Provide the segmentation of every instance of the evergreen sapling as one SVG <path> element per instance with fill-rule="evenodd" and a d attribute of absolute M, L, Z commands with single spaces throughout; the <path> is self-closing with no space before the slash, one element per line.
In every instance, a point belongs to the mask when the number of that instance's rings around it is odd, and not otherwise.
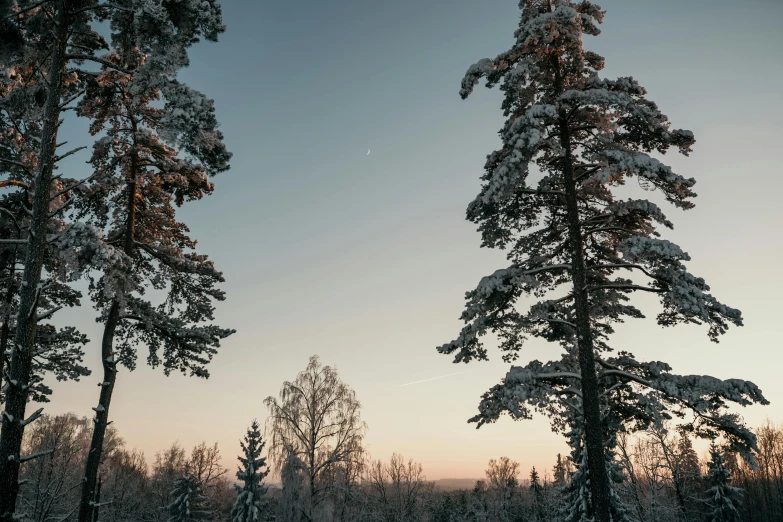
<path fill-rule="evenodd" d="M 206 508 L 206 498 L 203 494 L 202 489 L 202 483 L 192 473 L 191 475 L 187 465 L 184 474 L 176 480 L 174 488 L 171 495 L 174 500 L 166 507 L 169 513 L 168 522 L 193 522 L 209 520 L 211 514 Z"/>
<path fill-rule="evenodd" d="M 726 466 L 724 455 L 720 448 L 714 442 L 710 447 L 710 460 L 708 464 L 707 482 L 710 486 L 707 492 L 708 522 L 739 522 L 741 518 L 739 510 L 742 494 L 742 489 L 730 485 L 731 477 L 730 473 Z"/>
<path fill-rule="evenodd" d="M 270 519 L 268 501 L 264 498 L 267 492 L 267 486 L 262 482 L 269 473 L 266 462 L 266 458 L 261 456 L 265 443 L 262 439 L 258 422 L 254 420 L 241 445 L 243 456 L 239 456 L 240 466 L 236 475 L 242 484 L 235 487 L 237 491 L 237 498 L 231 511 L 231 522 L 262 522 Z"/>

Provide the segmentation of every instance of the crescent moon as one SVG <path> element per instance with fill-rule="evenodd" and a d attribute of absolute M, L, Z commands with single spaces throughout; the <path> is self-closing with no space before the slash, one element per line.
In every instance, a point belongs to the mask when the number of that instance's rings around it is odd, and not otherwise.
<path fill-rule="evenodd" d="M 366 155 L 370 155 L 371 152 L 369 148 L 366 154 Z"/>

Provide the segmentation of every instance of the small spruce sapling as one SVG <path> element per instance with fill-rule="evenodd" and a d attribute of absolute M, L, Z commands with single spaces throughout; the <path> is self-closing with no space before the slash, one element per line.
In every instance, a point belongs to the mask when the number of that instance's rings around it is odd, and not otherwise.
<path fill-rule="evenodd" d="M 169 514 L 168 522 L 196 522 L 210 519 L 211 514 L 206 508 L 206 498 L 203 494 L 202 489 L 202 484 L 190 471 L 187 465 L 184 474 L 175 481 L 174 488 L 171 495 L 174 500 L 166 507 Z"/>
<path fill-rule="evenodd" d="M 239 456 L 240 465 L 236 475 L 241 484 L 235 486 L 237 493 L 237 498 L 231 511 L 231 522 L 263 522 L 269 520 L 269 507 L 268 502 L 265 498 L 268 489 L 262 480 L 269 474 L 265 457 L 261 456 L 265 443 L 260 432 L 258 422 L 254 419 L 241 445 L 243 456 Z"/>
<path fill-rule="evenodd" d="M 741 518 L 738 508 L 741 506 L 742 489 L 730 485 L 731 475 L 727 468 L 723 452 L 714 442 L 710 447 L 710 460 L 708 464 L 707 483 L 711 486 L 707 491 L 706 501 L 708 508 L 707 522 L 739 522 Z"/>

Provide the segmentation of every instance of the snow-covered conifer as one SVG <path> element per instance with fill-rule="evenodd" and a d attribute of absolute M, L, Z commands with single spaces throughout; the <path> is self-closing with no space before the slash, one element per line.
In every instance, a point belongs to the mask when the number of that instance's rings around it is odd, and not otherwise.
<path fill-rule="evenodd" d="M 584 522 L 593 521 L 595 516 L 595 508 L 591 491 L 589 487 L 591 469 L 585 448 L 583 421 L 581 415 L 570 415 L 569 411 L 563 415 L 562 422 L 571 428 L 566 434 L 571 450 L 571 460 L 575 465 L 575 470 L 572 474 L 570 479 L 562 489 L 565 496 L 565 502 L 560 511 L 565 522 Z M 613 522 L 623 522 L 631 520 L 625 505 L 617 492 L 624 478 L 615 457 L 616 438 L 617 434 L 616 430 L 617 424 L 611 425 L 605 420 L 607 437 L 605 441 L 604 463 L 608 473 L 610 488 L 610 510 Z M 579 401 L 574 401 L 577 406 Z"/>
<path fill-rule="evenodd" d="M 530 490 L 537 494 L 541 491 L 542 487 L 538 472 L 536 471 L 535 466 L 533 466 L 530 473 Z"/>
<path fill-rule="evenodd" d="M 176 480 L 174 488 L 171 494 L 173 501 L 166 507 L 169 514 L 168 522 L 193 522 L 209 520 L 211 514 L 206 508 L 206 498 L 202 491 L 202 484 L 196 476 L 192 475 L 186 467 L 184 475 L 180 477 Z"/>
<path fill-rule="evenodd" d="M 601 398 L 603 433 L 605 467 L 616 482 L 622 478 L 613 455 L 620 429 L 630 432 L 648 429 L 674 417 L 681 419 L 681 428 L 702 437 L 724 436 L 727 446 L 752 463 L 756 438 L 736 414 L 726 412 L 729 402 L 744 405 L 766 402 L 757 387 L 749 382 L 736 379 L 721 380 L 706 376 L 681 376 L 670 373 L 670 367 L 662 362 L 640 363 L 627 353 L 621 352 L 615 356 L 602 359 L 605 368 L 597 372 L 600 379 L 606 382 L 606 388 Z M 503 412 L 518 420 L 531 418 L 534 410 L 550 416 L 553 428 L 566 436 L 572 449 L 571 461 L 577 466 L 589 463 L 584 448 L 582 407 L 578 363 L 573 355 L 567 354 L 560 360 L 543 364 L 536 360 L 523 367 L 513 366 L 503 381 L 484 394 L 479 406 L 479 414 L 469 420 L 481 426 L 496 421 Z M 572 492 L 587 484 L 587 469 L 572 474 L 568 490 Z M 592 495 L 586 496 L 581 492 L 579 497 L 587 502 L 586 516 L 592 516 Z M 617 498 L 610 484 L 610 501 Z M 609 504 L 612 510 L 623 510 L 622 506 Z"/>
<path fill-rule="evenodd" d="M 39 309 L 32 363 L 31 375 L 29 379 L 29 400 L 47 403 L 51 390 L 44 380 L 48 374 L 59 380 L 77 380 L 91 373 L 82 363 L 87 337 L 71 326 L 57 327 L 45 321 L 63 307 L 78 306 L 82 294 L 69 286 L 57 269 L 58 261 L 51 248 L 45 252 L 44 269 L 48 276 L 39 297 Z M 20 245 L 0 245 L 0 403 L 4 402 L 9 383 L 4 381 L 10 364 L 11 345 L 15 336 L 21 281 L 21 275 L 16 268 L 23 262 L 24 250 Z M 0 199 L 0 238 L 22 238 L 30 224 L 21 206 L 26 195 L 23 188 L 3 195 Z"/>
<path fill-rule="evenodd" d="M 533 510 L 537 521 L 543 520 L 543 487 L 540 480 L 539 475 L 534 466 L 533 466 L 530 473 L 530 487 L 533 498 Z"/>
<path fill-rule="evenodd" d="M 560 487 L 566 484 L 567 466 L 566 462 L 562 457 L 559 452 L 557 455 L 556 463 L 553 469 L 554 482 L 555 486 Z"/>
<path fill-rule="evenodd" d="M 12 37 L 1 45 L 0 57 L 5 91 L 2 102 L 4 110 L 2 126 L 14 128 L 14 132 L 2 134 L 0 138 L 4 166 L 13 165 L 2 185 L 22 187 L 28 192 L 23 202 L 27 221 L 23 237 L 2 240 L 3 245 L 21 245 L 24 266 L 19 286 L 14 338 L 10 345 L 5 405 L 0 434 L 0 520 L 6 522 L 13 519 L 19 490 L 18 477 L 21 460 L 20 451 L 25 426 L 35 419 L 36 414 L 26 419 L 26 406 L 32 390 L 30 385 L 34 370 L 36 326 L 41 319 L 52 313 L 52 309 L 39 313 L 43 294 L 51 285 L 48 279 L 41 280 L 50 247 L 62 253 L 64 244 L 74 236 L 67 233 L 68 227 L 58 229 L 56 219 L 74 203 L 72 197 L 79 184 L 54 174 L 57 162 L 78 150 L 58 150 L 57 135 L 62 113 L 82 94 L 83 77 L 91 75 L 81 67 L 87 62 L 103 62 L 97 52 L 108 47 L 108 42 L 92 27 L 97 19 L 108 20 L 118 11 L 115 4 L 107 4 L 105 8 L 93 9 L 94 0 L 79 1 L 67 0 L 18 0 L 2 4 L 2 33 Z M 22 119 L 15 119 L 24 105 L 28 108 Z M 5 155 L 13 149 L 24 153 L 16 157 Z"/>
<path fill-rule="evenodd" d="M 223 339 L 234 332 L 212 324 L 215 301 L 224 300 L 224 293 L 216 286 L 224 280 L 207 256 L 197 253 L 187 225 L 177 219 L 176 208 L 186 202 L 199 200 L 214 189 L 209 177 L 228 169 L 230 154 L 223 143 L 212 101 L 176 79 L 177 71 L 187 63 L 187 48 L 201 36 L 213 39 L 223 30 L 219 6 L 215 1 L 167 3 L 143 30 L 162 37 L 167 45 L 139 37 L 140 13 L 146 13 L 143 0 L 136 0 L 141 11 L 117 17 L 118 38 L 99 75 L 88 81 L 87 94 L 78 106 L 79 115 L 90 118 L 92 134 L 105 133 L 95 144 L 91 161 L 95 173 L 78 204 L 78 217 L 105 232 L 104 245 L 119 248 L 131 262 L 130 266 L 107 266 L 91 284 L 91 294 L 104 325 L 102 344 L 103 378 L 96 413 L 96 421 L 82 489 L 78 522 L 89 522 L 105 428 L 119 364 L 134 370 L 139 345 L 148 347 L 147 363 L 154 367 L 161 366 L 166 374 L 176 371 L 204 378 L 210 376 L 206 368 Z M 149 296 L 150 289 L 163 293 L 163 299 L 156 305 Z"/>
<path fill-rule="evenodd" d="M 738 522 L 742 519 L 738 509 L 741 503 L 742 489 L 730 485 L 731 475 L 726 466 L 724 454 L 714 442 L 710 447 L 710 459 L 706 479 L 710 487 L 707 492 L 708 522 Z"/>
<path fill-rule="evenodd" d="M 467 218 L 478 225 L 484 246 L 508 250 L 509 265 L 483 278 L 466 296 L 466 306 L 461 318 L 466 324 L 455 340 L 439 347 L 440 352 L 455 355 L 455 363 L 488 358 L 481 337 L 490 332 L 497 335 L 506 361 L 514 361 L 526 337 L 535 336 L 562 345 L 567 362 L 537 363 L 511 370 L 501 387 L 488 393 L 498 399 L 494 406 L 522 419 L 528 414 L 517 407 L 526 402 L 543 412 L 552 403 L 541 395 L 528 397 L 530 382 L 545 379 L 558 384 L 550 391 L 578 397 L 583 408 L 586 463 L 604 463 L 601 396 L 633 383 L 625 392 L 638 401 L 628 408 L 630 417 L 656 417 L 648 396 L 639 396 L 638 388 L 653 388 L 655 406 L 686 407 L 693 402 L 709 402 L 708 387 L 744 401 L 767 402 L 751 382 L 696 376 L 672 376 L 664 363 L 638 363 L 630 356 L 609 362 L 609 337 L 616 322 L 644 316 L 628 299 L 637 292 L 650 292 L 660 297 L 662 310 L 657 319 L 662 327 L 683 323 L 705 324 L 710 340 L 716 341 L 732 325 L 742 325 L 741 313 L 713 298 L 705 281 L 687 271 L 688 254 L 672 242 L 660 238 L 659 228 L 673 228 L 660 206 L 644 198 L 617 199 L 612 189 L 634 178 L 677 208 L 691 209 L 695 180 L 681 175 L 649 154 L 676 150 L 687 155 L 695 141 L 691 131 L 674 129 L 634 78 L 603 79 L 599 75 L 605 59 L 582 47 L 582 35 L 597 35 L 605 13 L 590 1 L 546 0 L 520 0 L 521 18 L 512 48 L 493 59 L 483 59 L 469 68 L 462 82 L 461 97 L 467 97 L 481 78 L 486 78 L 488 88 L 500 83 L 505 98 L 501 107 L 508 118 L 500 133 L 502 147 L 487 156 L 481 192 L 467 208 Z M 612 511 L 610 479 L 605 465 L 590 470 L 590 484 L 597 522 L 608 522 Z M 737 424 L 737 419 L 723 413 L 715 423 L 701 419 L 694 422 L 711 426 Z M 521 296 L 538 298 L 527 310 L 518 307 Z M 753 447 L 752 435 L 747 430 L 735 437 Z M 484 397 L 480 417 L 486 419 L 488 397 Z"/>
<path fill-rule="evenodd" d="M 267 488 L 263 481 L 269 472 L 267 468 L 266 459 L 261 454 L 265 445 L 260 432 L 258 422 L 254 420 L 251 425 L 241 445 L 243 456 L 239 456 L 240 466 L 236 476 L 242 484 L 235 486 L 238 494 L 231 512 L 231 522 L 262 522 L 270 519 L 269 507 L 266 498 Z"/>
<path fill-rule="evenodd" d="M 79 306 L 81 293 L 68 286 L 68 276 L 60 270 L 57 249 L 52 245 L 46 250 L 43 266 L 47 277 L 39 297 L 36 332 L 31 375 L 29 382 L 29 400 L 37 402 L 48 402 L 51 390 L 44 380 L 48 374 L 59 380 L 77 380 L 91 373 L 82 363 L 87 337 L 71 326 L 57 327 L 45 321 L 63 307 Z M 11 346 L 15 333 L 21 283 L 21 275 L 16 268 L 24 262 L 25 250 L 23 244 L 0 244 L 0 403 L 5 402 L 5 391 L 9 385 L 4 380 L 10 362 Z M 0 196 L 0 238 L 13 240 L 25 237 L 29 228 L 29 217 L 23 209 L 28 196 L 29 176 L 24 171 L 13 173 L 4 169 L 9 165 L 4 159 L 11 161 L 22 160 L 24 145 L 13 139 L 0 140 L 0 171 L 10 175 L 6 182 L 17 181 L 17 185 L 9 184 L 11 191 Z M 4 128 L 0 122 L 0 132 L 5 136 L 30 136 L 29 128 L 34 126 L 34 122 L 25 121 L 25 115 L 16 113 L 10 106 L 0 103 L 0 113 L 4 113 L 16 123 Z M 56 229 L 64 224 L 60 218 L 52 218 L 52 228 Z"/>

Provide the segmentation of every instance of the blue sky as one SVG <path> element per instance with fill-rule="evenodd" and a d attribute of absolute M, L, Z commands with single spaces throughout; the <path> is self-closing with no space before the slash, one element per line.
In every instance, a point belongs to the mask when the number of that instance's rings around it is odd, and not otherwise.
<path fill-rule="evenodd" d="M 200 247 L 225 274 L 228 298 L 217 310 L 219 324 L 238 329 L 213 362 L 209 381 L 172 376 L 144 368 L 119 374 L 111 414 L 128 444 L 144 450 L 148 457 L 177 439 L 186 447 L 217 440 L 230 467 L 244 429 L 254 417 L 266 418 L 262 400 L 303 369 L 312 353 L 335 366 L 363 403 L 371 454 L 384 460 L 394 451 L 422 462 L 428 478 L 481 477 L 489 459 L 507 455 L 529 468 L 549 469 L 565 446 L 542 418 L 517 424 L 507 419 L 477 431 L 465 421 L 475 413 L 480 394 L 501 380 L 507 369 L 496 350 L 490 350 L 491 362 L 456 367 L 434 348 L 457 335 L 464 292 L 504 263 L 504 254 L 483 249 L 474 225 L 464 220 L 465 207 L 478 191 L 485 156 L 500 144 L 496 133 L 503 123 L 498 92 L 480 88 L 465 102 L 457 94 L 466 67 L 509 48 L 519 17 L 513 0 L 409 0 L 259 1 L 228 0 L 222 3 L 227 31 L 217 44 L 198 44 L 182 79 L 213 98 L 233 158 L 231 171 L 217 177 L 215 194 L 182 210 Z M 600 2 L 607 12 L 602 35 L 586 44 L 607 58 L 606 77 L 633 75 L 677 126 L 694 131 L 697 141 L 692 157 L 665 157 L 681 174 L 698 179 L 696 209 L 684 213 L 668 208 L 675 230 L 667 235 L 692 255 L 691 271 L 705 278 L 721 300 L 744 311 L 746 327 L 732 330 L 718 345 L 709 342 L 702 327 L 686 326 L 663 330 L 655 325 L 655 298 L 641 301 L 650 318 L 620 327 L 614 343 L 644 359 L 667 360 L 677 372 L 746 378 L 759 384 L 773 404 L 742 411 L 750 423 L 783 420 L 783 385 L 777 372 L 783 362 L 779 297 L 783 292 L 779 266 L 783 254 L 780 163 L 783 67 L 782 3 L 773 0 L 620 2 Z M 49 412 L 73 411 L 87 416 L 97 401 L 97 375 L 78 383 L 57 383 Z M 88 361 L 98 371 L 100 328 L 88 307 L 64 313 L 59 320 L 76 322 L 92 339 Z M 554 349 L 533 341 L 521 358 L 550 358 Z M 468 373 L 404 387 L 399 385 L 464 370 Z"/>

